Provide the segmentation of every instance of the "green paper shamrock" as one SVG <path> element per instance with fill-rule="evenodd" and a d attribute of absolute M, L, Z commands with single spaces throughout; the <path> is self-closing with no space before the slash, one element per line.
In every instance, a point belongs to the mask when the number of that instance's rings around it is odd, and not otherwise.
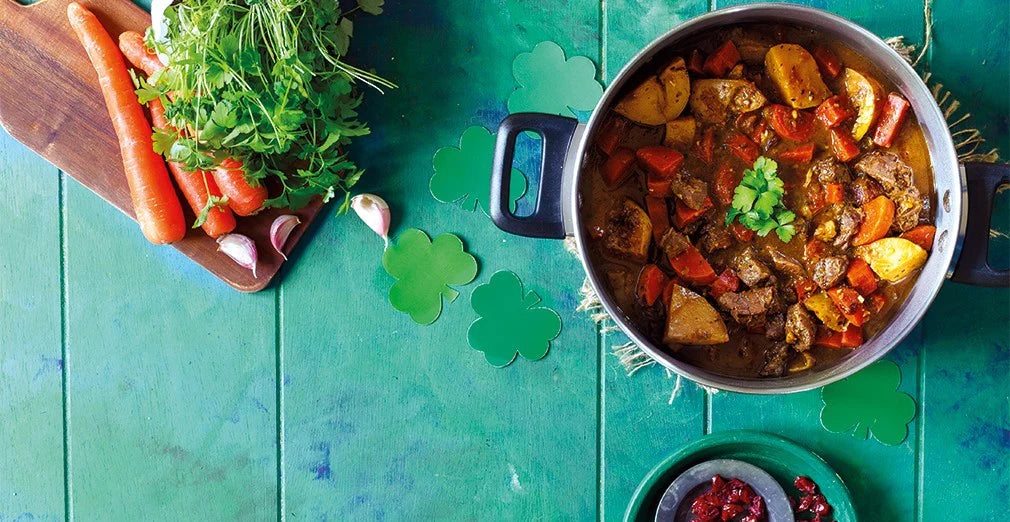
<path fill-rule="evenodd" d="M 445 147 L 436 151 L 433 162 L 435 172 L 429 183 L 431 193 L 437 200 L 448 203 L 461 200 L 461 205 L 471 212 L 479 205 L 485 214 L 489 214 L 490 177 L 494 156 L 495 138 L 486 128 L 478 126 L 474 126 L 466 129 L 460 139 L 458 147 Z M 521 172 L 513 168 L 510 180 L 510 206 L 513 213 L 516 209 L 517 201 L 524 195 L 527 188 L 527 180 Z"/>
<path fill-rule="evenodd" d="M 914 399 L 907 394 L 897 391 L 901 378 L 899 366 L 889 361 L 879 361 L 852 376 L 823 388 L 821 394 L 824 405 L 820 416 L 822 425 L 826 430 L 837 433 L 852 432 L 854 437 L 866 439 L 869 431 L 879 442 L 893 446 L 900 444 L 907 436 L 907 425 L 916 415 L 916 405 Z"/>
<path fill-rule="evenodd" d="M 507 366 L 516 358 L 517 352 L 529 361 L 543 358 L 549 350 L 550 342 L 561 333 L 561 319 L 554 310 L 544 307 L 535 307 L 541 300 L 533 290 L 524 294 L 522 283 L 516 274 L 509 271 L 501 271 L 494 274 L 489 282 L 474 289 L 471 298 L 471 305 L 480 317 L 471 324 L 466 336 L 472 348 L 482 352 L 489 363 L 497 367 Z"/>
<path fill-rule="evenodd" d="M 564 50 L 557 44 L 550 41 L 538 43 L 531 52 L 518 55 L 513 62 L 513 74 L 519 86 L 510 96 L 508 100 L 509 113 L 528 112 L 536 112 L 568 116 L 578 116 L 577 111 L 588 111 L 593 110 L 603 93 L 603 87 L 596 79 L 596 67 L 590 59 L 582 56 L 575 56 L 566 60 Z"/>
<path fill-rule="evenodd" d="M 443 296 L 450 302 L 454 301 L 459 293 L 448 285 L 464 285 L 473 281 L 477 272 L 477 262 L 473 256 L 465 252 L 461 240 L 453 234 L 442 234 L 432 241 L 422 230 L 410 229 L 401 234 L 395 243 L 386 248 L 383 257 L 383 265 L 388 274 L 398 280 L 389 291 L 389 301 L 396 310 L 408 313 L 415 322 L 424 325 L 433 323 L 441 313 Z"/>

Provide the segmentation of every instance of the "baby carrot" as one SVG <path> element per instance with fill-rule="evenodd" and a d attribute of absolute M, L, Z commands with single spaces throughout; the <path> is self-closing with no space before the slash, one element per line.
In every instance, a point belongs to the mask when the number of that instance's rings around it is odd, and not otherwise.
<path fill-rule="evenodd" d="M 135 93 L 127 68 L 115 43 L 93 13 L 78 3 L 72 1 L 67 8 L 69 21 L 86 51 L 96 71 L 109 114 L 120 143 L 121 154 L 137 220 L 145 237 L 153 243 L 160 244 L 182 240 L 187 229 L 181 206 L 161 156 L 154 152 L 150 126 Z"/>
<path fill-rule="evenodd" d="M 208 192 L 215 197 L 221 197 L 221 193 L 216 183 L 210 173 L 201 170 L 195 171 L 186 171 L 181 163 L 168 161 L 168 165 L 178 186 L 189 203 L 194 213 L 199 215 L 206 206 L 208 199 Z M 235 217 L 229 207 L 215 206 L 208 213 L 204 222 L 201 226 L 210 237 L 216 238 L 221 235 L 233 231 L 236 225 Z M 155 128 L 172 129 L 165 115 L 165 109 L 160 99 L 154 99 L 149 104 L 152 122 Z"/>

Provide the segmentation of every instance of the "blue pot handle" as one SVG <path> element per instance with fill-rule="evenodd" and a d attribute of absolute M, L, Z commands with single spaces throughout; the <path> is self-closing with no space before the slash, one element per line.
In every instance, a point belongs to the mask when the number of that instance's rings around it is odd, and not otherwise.
<path fill-rule="evenodd" d="M 1000 287 L 1010 287 L 1010 270 L 995 270 L 988 264 L 988 258 L 991 222 L 995 194 L 998 186 L 1010 183 L 1010 165 L 993 163 L 971 162 L 963 164 L 967 189 L 968 211 L 962 248 L 950 280 L 979 286 Z"/>
<path fill-rule="evenodd" d="M 546 114 L 532 113 L 516 113 L 505 118 L 498 129 L 494 161 L 492 169 L 489 204 L 492 221 L 501 229 L 512 234 L 530 237 L 562 239 L 566 236 L 564 209 L 566 194 L 562 194 L 564 165 L 571 141 L 578 123 L 575 119 Z M 516 139 L 519 132 L 532 131 L 539 134 L 542 139 L 542 156 L 539 189 L 533 214 L 525 217 L 518 217 L 511 212 L 509 190 Z"/>

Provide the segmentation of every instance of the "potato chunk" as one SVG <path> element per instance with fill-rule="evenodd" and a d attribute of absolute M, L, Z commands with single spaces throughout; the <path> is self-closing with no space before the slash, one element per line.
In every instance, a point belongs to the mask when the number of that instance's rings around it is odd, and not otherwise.
<path fill-rule="evenodd" d="M 667 120 L 665 114 L 665 89 L 659 80 L 655 77 L 650 77 L 620 100 L 614 109 L 617 113 L 635 122 L 650 126 L 663 125 Z"/>
<path fill-rule="evenodd" d="M 896 237 L 887 237 L 857 248 L 855 254 L 865 260 L 871 268 L 881 279 L 892 282 L 901 280 L 922 266 L 926 262 L 928 255 L 924 249 L 909 240 Z"/>
<path fill-rule="evenodd" d="M 843 315 L 826 292 L 822 291 L 808 297 L 803 304 L 809 310 L 826 326 L 833 331 L 842 331 L 846 329 L 847 321 Z"/>
<path fill-rule="evenodd" d="M 664 87 L 665 97 L 664 116 L 667 121 L 673 120 L 679 117 L 688 103 L 690 92 L 690 83 L 685 61 L 682 57 L 677 57 L 660 73 L 659 78 Z"/>
<path fill-rule="evenodd" d="M 673 291 L 668 307 L 667 325 L 664 337 L 664 342 L 672 346 L 685 344 L 690 345 L 711 345 L 724 343 L 729 341 L 728 331 L 725 323 L 713 306 L 701 296 L 682 286 L 673 284 Z"/>
<path fill-rule="evenodd" d="M 646 212 L 632 200 L 627 197 L 616 203 L 614 207 L 608 212 L 604 232 L 604 246 L 614 255 L 643 263 L 647 258 L 652 236 L 652 223 Z"/>
<path fill-rule="evenodd" d="M 765 56 L 765 66 L 770 79 L 776 86 L 784 102 L 790 106 L 797 109 L 815 107 L 833 94 L 824 83 L 815 60 L 802 46 L 794 44 L 780 44 L 770 48 Z"/>
<path fill-rule="evenodd" d="M 767 100 L 758 88 L 751 82 L 744 80 L 716 79 L 698 79 L 693 82 L 689 103 L 694 116 L 704 122 L 711 123 L 723 123 L 730 114 L 739 114 L 754 111 L 764 106 Z"/>
<path fill-rule="evenodd" d="M 884 94 L 883 88 L 877 81 L 850 68 L 846 68 L 843 72 L 843 83 L 846 93 L 853 107 L 858 111 L 852 129 L 852 136 L 859 141 L 868 131 L 878 118 Z"/>
<path fill-rule="evenodd" d="M 666 122 L 666 132 L 664 140 L 664 145 L 671 148 L 680 149 L 690 148 L 693 143 L 696 130 L 696 122 L 694 116 L 686 116 Z"/>

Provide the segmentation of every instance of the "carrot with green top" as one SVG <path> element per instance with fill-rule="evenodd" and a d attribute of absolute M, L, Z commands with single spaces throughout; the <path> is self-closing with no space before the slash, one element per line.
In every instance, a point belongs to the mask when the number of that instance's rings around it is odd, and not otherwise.
<path fill-rule="evenodd" d="M 176 182 L 195 214 L 199 216 L 207 206 L 210 197 L 220 199 L 222 195 L 220 190 L 210 173 L 202 170 L 192 171 L 185 170 L 182 164 L 169 161 L 168 166 Z M 236 226 L 236 220 L 231 210 L 226 206 L 217 205 L 207 211 L 205 219 L 200 226 L 209 237 L 216 238 L 234 230 Z M 165 109 L 160 99 L 153 99 L 149 104 L 151 118 L 155 128 L 172 129 L 165 115 Z"/>
<path fill-rule="evenodd" d="M 187 171 L 180 163 L 168 161 L 168 166 L 176 182 L 194 213 L 198 216 L 202 214 L 210 197 L 221 198 L 221 193 L 214 180 L 207 171 Z M 150 52 L 139 33 L 128 31 L 120 35 L 119 42 L 120 50 L 133 66 L 142 70 L 149 76 L 163 68 L 161 61 L 154 53 Z M 210 237 L 216 238 L 235 229 L 236 223 L 234 216 L 228 207 L 216 206 L 208 211 L 201 227 Z M 160 99 L 154 99 L 148 104 L 154 128 L 159 128 L 175 131 L 168 121 L 165 113 L 165 109 Z"/>
<path fill-rule="evenodd" d="M 228 204 L 232 211 L 240 216 L 247 216 L 253 214 L 261 208 L 268 195 L 265 187 L 261 186 L 255 187 L 249 184 L 245 177 L 241 162 L 231 159 L 226 159 L 212 174 L 221 192 L 228 197 Z M 149 76 L 153 75 L 164 67 L 157 55 L 151 52 L 139 33 L 129 31 L 120 35 L 120 48 L 133 65 L 141 69 Z"/>
<path fill-rule="evenodd" d="M 154 150 L 150 125 L 137 98 L 127 67 L 117 46 L 95 15 L 76 1 L 67 6 L 68 19 L 94 66 L 112 123 L 119 140 L 124 167 L 137 220 L 145 237 L 154 244 L 169 243 L 183 239 L 187 228 L 181 206 L 163 160 Z"/>

